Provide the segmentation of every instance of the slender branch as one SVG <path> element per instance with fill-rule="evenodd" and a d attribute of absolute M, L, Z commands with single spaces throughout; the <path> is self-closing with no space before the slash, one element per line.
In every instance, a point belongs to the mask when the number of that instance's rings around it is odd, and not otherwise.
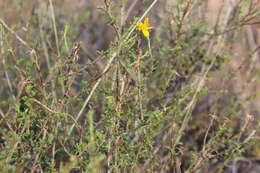
<path fill-rule="evenodd" d="M 52 0 L 49 0 L 51 10 L 51 14 L 53 26 L 55 37 L 56 47 L 58 55 L 59 58 L 60 56 L 59 44 L 57 30 L 55 17 L 53 5 Z"/>
<path fill-rule="evenodd" d="M 17 34 L 16 33 L 16 32 L 11 29 L 0 17 L 0 22 L 8 31 L 14 35 L 15 35 L 16 38 L 24 45 L 28 47 L 29 47 L 29 46 L 26 41 L 25 41 Z"/>
<path fill-rule="evenodd" d="M 34 98 L 32 98 L 32 100 L 41 106 L 46 110 L 51 113 L 56 113 L 57 114 L 61 112 L 57 112 L 51 109 L 45 105 L 41 103 L 41 102 Z"/>

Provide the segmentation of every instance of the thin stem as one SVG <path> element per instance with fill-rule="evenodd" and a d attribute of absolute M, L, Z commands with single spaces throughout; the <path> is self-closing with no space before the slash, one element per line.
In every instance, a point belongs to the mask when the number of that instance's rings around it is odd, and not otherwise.
<path fill-rule="evenodd" d="M 28 47 L 29 47 L 29 46 L 26 41 L 25 41 L 14 31 L 0 18 L 0 22 L 4 27 L 5 28 L 11 33 L 14 35 L 15 35 L 16 38 L 24 45 Z"/>
<path fill-rule="evenodd" d="M 147 37 L 148 43 L 148 50 L 151 57 L 152 59 L 153 56 L 152 55 L 151 42 L 150 37 Z"/>
<path fill-rule="evenodd" d="M 142 83 L 141 74 L 140 61 L 141 57 L 142 56 L 138 55 L 137 63 L 138 79 L 138 96 L 140 111 L 141 120 L 144 120 L 143 114 L 142 99 Z"/>
<path fill-rule="evenodd" d="M 59 58 L 60 56 L 59 44 L 57 30 L 55 17 L 53 5 L 52 0 L 49 0 L 51 10 L 51 14 L 53 26 L 55 37 L 56 47 L 58 55 Z"/>

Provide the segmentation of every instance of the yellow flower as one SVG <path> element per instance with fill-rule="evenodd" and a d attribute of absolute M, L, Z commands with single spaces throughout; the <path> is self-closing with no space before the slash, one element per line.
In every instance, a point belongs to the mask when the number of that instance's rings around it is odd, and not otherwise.
<path fill-rule="evenodd" d="M 149 27 L 149 20 L 150 19 L 146 18 L 143 23 L 141 22 L 138 23 L 137 30 L 142 31 L 142 32 L 145 37 L 149 37 L 149 30 L 152 29 L 153 29 L 153 27 Z"/>

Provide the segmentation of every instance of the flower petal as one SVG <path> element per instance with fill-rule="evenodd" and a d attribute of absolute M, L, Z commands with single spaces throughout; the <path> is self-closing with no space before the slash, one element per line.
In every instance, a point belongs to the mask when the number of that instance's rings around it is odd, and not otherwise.
<path fill-rule="evenodd" d="M 142 22 L 139 22 L 136 29 L 140 31 L 142 31 L 142 32 L 145 37 L 149 37 L 149 30 L 153 29 L 155 27 L 150 27 L 149 24 L 149 20 L 147 16 L 142 24 Z"/>
<path fill-rule="evenodd" d="M 149 31 L 147 30 L 142 30 L 143 34 L 145 37 L 149 37 Z"/>
<path fill-rule="evenodd" d="M 138 22 L 137 30 L 141 31 L 142 29 L 143 31 L 143 23 L 141 21 L 139 24 Z"/>
<path fill-rule="evenodd" d="M 144 21 L 144 26 L 147 27 L 148 27 L 149 23 L 149 19 L 147 17 Z"/>

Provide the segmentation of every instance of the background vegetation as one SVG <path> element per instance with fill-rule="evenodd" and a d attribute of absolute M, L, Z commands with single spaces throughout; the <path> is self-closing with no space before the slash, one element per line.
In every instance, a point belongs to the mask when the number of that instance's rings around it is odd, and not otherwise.
<path fill-rule="evenodd" d="M 28 0 L 0 0 L 0 172 L 60 172 L 64 173 L 73 172 L 156 172 L 165 173 L 174 172 L 178 173 L 185 172 L 230 172 L 235 173 L 248 172 L 253 173 L 260 172 L 259 160 L 260 156 L 259 123 L 260 112 L 259 55 L 260 36 L 259 13 L 260 2 L 256 0 L 175 0 L 103 0 L 98 1 L 84 0 L 48 0 L 44 1 Z M 149 39 L 136 30 L 137 23 L 147 17 L 154 28 L 150 32 Z"/>

